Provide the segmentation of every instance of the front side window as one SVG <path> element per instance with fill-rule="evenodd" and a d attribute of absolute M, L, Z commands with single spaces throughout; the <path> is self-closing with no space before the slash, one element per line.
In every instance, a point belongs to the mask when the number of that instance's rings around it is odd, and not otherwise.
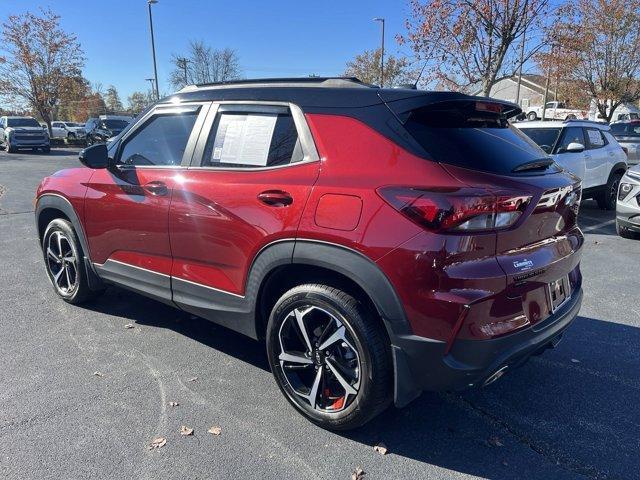
<path fill-rule="evenodd" d="M 570 127 L 565 129 L 562 141 L 558 148 L 558 153 L 562 153 L 566 151 L 570 143 L 578 143 L 585 146 L 585 141 L 583 129 L 579 127 Z"/>
<path fill-rule="evenodd" d="M 119 163 L 127 165 L 148 166 L 156 165 L 161 166 L 180 165 L 190 135 L 196 120 L 197 112 L 157 115 L 150 119 L 127 140 L 122 149 Z"/>
<path fill-rule="evenodd" d="M 202 166 L 226 168 L 252 168 L 269 167 L 285 165 L 303 160 L 303 154 L 294 121 L 291 115 L 288 111 L 280 113 L 229 111 L 224 111 L 219 114 L 209 135 L 204 154 Z"/>
<path fill-rule="evenodd" d="M 530 138 L 547 153 L 551 153 L 561 131 L 561 128 L 523 128 L 522 132 Z"/>
<path fill-rule="evenodd" d="M 102 128 L 112 130 L 121 130 L 125 128 L 129 123 L 130 122 L 123 120 L 119 120 L 109 119 L 108 120 L 104 120 L 101 124 Z"/>

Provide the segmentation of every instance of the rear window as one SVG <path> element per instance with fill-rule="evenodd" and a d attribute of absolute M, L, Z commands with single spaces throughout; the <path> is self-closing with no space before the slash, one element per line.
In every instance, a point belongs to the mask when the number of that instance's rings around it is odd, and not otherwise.
<path fill-rule="evenodd" d="M 546 153 L 542 150 L 529 138 L 502 118 L 489 112 L 477 111 L 473 108 L 454 108 L 438 109 L 431 106 L 411 111 L 404 127 L 436 162 L 498 174 L 512 174 L 515 168 L 527 163 L 547 158 Z M 552 170 L 557 171 L 557 167 L 551 166 L 546 173 Z"/>

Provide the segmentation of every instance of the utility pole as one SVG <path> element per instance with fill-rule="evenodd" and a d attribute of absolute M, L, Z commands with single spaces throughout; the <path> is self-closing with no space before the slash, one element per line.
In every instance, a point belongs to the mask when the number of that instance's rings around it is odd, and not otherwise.
<path fill-rule="evenodd" d="M 156 54 L 155 47 L 154 33 L 152 15 L 152 10 L 151 6 L 159 1 L 157 0 L 148 0 L 148 8 L 150 29 L 152 49 L 153 63 L 154 68 L 155 88 L 155 92 L 156 100 L 160 100 L 159 99 L 158 76 L 157 71 Z"/>
<path fill-rule="evenodd" d="M 187 65 L 189 62 L 188 58 L 182 57 L 177 57 L 175 61 L 177 66 L 183 70 L 184 76 L 184 82 L 185 86 L 189 84 L 188 77 L 188 72 Z"/>
<path fill-rule="evenodd" d="M 156 97 L 157 95 L 157 88 L 154 87 L 155 83 L 155 79 L 153 78 L 146 78 L 145 80 L 149 82 L 150 82 L 151 86 L 151 90 L 152 94 L 156 93 Z"/>
<path fill-rule="evenodd" d="M 551 61 L 549 61 L 545 85 L 544 101 L 542 113 L 542 120 L 544 121 L 545 120 L 546 112 L 546 104 L 547 106 L 549 88 L 551 72 Z M 554 45 L 552 45 L 551 48 L 550 54 L 550 58 L 554 57 L 553 56 L 554 49 Z"/>
<path fill-rule="evenodd" d="M 526 17 L 525 19 L 524 27 L 520 55 L 520 61 L 518 77 L 517 85 L 516 98 L 516 104 L 520 105 L 520 95 L 522 75 L 523 66 L 524 60 L 524 56 L 526 37 L 526 28 L 527 30 Z"/>
<path fill-rule="evenodd" d="M 380 77 L 380 88 L 384 87 L 384 49 L 385 41 L 384 43 L 385 29 L 385 19 L 381 17 L 377 17 L 372 20 L 381 22 L 382 29 L 381 40 L 381 54 Z"/>

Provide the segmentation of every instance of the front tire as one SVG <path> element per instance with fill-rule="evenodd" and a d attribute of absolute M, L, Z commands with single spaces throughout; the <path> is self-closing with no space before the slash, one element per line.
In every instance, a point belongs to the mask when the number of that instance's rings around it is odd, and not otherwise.
<path fill-rule="evenodd" d="M 595 197 L 595 199 L 600 209 L 610 211 L 615 210 L 619 184 L 623 176 L 621 172 L 611 174 L 604 191 L 598 193 Z"/>
<path fill-rule="evenodd" d="M 81 246 L 71 223 L 63 219 L 55 219 L 48 224 L 43 237 L 42 248 L 47 273 L 57 295 L 67 302 L 73 304 L 80 304 L 92 298 L 97 292 L 92 291 L 89 286 L 83 261 L 84 257 Z"/>
<path fill-rule="evenodd" d="M 640 233 L 632 231 L 620 225 L 617 219 L 616 220 L 616 231 L 618 235 L 619 236 L 626 239 L 639 240 L 640 240 Z"/>
<path fill-rule="evenodd" d="M 384 410 L 392 401 L 392 365 L 389 340 L 378 317 L 352 295 L 330 286 L 318 284 L 308 284 L 295 287 L 288 291 L 277 301 L 270 315 L 267 330 L 267 352 L 273 374 L 280 389 L 290 403 L 308 419 L 324 428 L 339 430 L 353 429 L 362 425 Z"/>
<path fill-rule="evenodd" d="M 6 149 L 7 153 L 16 153 L 17 151 L 17 149 L 13 146 L 11 144 L 9 140 L 7 140 L 6 143 Z"/>
<path fill-rule="evenodd" d="M 527 115 L 527 119 L 530 121 L 534 121 L 538 119 L 536 112 L 529 112 Z"/>

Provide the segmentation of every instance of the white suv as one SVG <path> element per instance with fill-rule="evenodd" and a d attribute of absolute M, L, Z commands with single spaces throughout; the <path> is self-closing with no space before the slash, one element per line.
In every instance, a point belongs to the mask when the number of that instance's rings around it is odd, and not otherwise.
<path fill-rule="evenodd" d="M 562 167 L 582 179 L 583 198 L 594 198 L 602 209 L 615 210 L 618 185 L 627 168 L 627 155 L 611 133 L 608 125 L 595 122 L 575 120 L 544 122 L 540 121 L 515 123 L 514 125 L 529 137 Z"/>

